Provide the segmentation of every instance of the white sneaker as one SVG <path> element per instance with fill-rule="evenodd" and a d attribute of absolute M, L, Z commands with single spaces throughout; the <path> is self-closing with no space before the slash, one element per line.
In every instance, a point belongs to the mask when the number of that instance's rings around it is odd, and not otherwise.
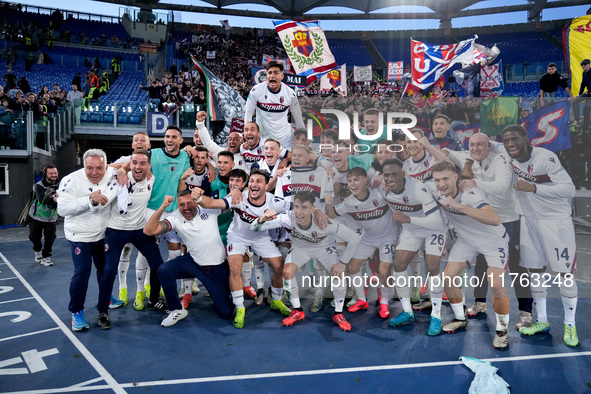
<path fill-rule="evenodd" d="M 51 261 L 50 257 L 45 257 L 47 258 L 42 258 L 42 261 L 41 259 L 40 264 L 47 267 L 52 266 L 55 264 Z"/>
<path fill-rule="evenodd" d="M 161 326 L 164 327 L 169 327 L 174 325 L 179 321 L 184 318 L 188 315 L 188 312 L 184 309 L 180 309 L 182 310 L 177 310 L 171 311 L 167 317 L 161 322 Z"/>
<path fill-rule="evenodd" d="M 42 253 L 41 251 L 36 251 L 35 254 L 35 262 L 41 263 L 39 262 L 41 262 L 43 258 Z"/>
<path fill-rule="evenodd" d="M 192 295 L 195 295 L 199 293 L 200 291 L 200 289 L 196 281 L 195 280 L 192 284 Z"/>

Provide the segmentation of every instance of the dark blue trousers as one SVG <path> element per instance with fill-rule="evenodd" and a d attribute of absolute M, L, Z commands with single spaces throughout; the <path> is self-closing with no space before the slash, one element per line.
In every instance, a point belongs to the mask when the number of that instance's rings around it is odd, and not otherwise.
<path fill-rule="evenodd" d="M 72 258 L 74 267 L 74 272 L 70 284 L 70 300 L 68 308 L 70 312 L 75 313 L 82 311 L 84 307 L 89 280 L 93 262 L 96 268 L 97 280 L 100 284 L 105 264 L 104 240 L 92 242 L 74 242 L 70 241 Z"/>
<path fill-rule="evenodd" d="M 229 285 L 229 267 L 226 260 L 221 265 L 210 266 L 199 266 L 188 253 L 174 259 L 167 261 L 157 270 L 170 311 L 183 309 L 178 296 L 176 279 L 197 278 L 205 287 L 209 293 L 216 309 L 217 314 L 224 319 L 228 319 L 232 318 L 234 310 L 234 305 L 231 298 L 231 293 Z"/>
<path fill-rule="evenodd" d="M 132 243 L 146 258 L 150 267 L 150 283 L 151 287 L 150 296 L 150 300 L 153 304 L 158 301 L 161 286 L 157 273 L 158 268 L 164 263 L 160 253 L 158 245 L 154 236 L 149 236 L 143 233 L 143 229 L 135 230 L 119 230 L 107 228 L 104 242 L 105 246 L 105 264 L 103 274 L 99 282 L 99 293 L 97 309 L 101 313 L 107 313 L 115 279 L 118 272 L 118 267 L 121 253 L 126 243 Z"/>

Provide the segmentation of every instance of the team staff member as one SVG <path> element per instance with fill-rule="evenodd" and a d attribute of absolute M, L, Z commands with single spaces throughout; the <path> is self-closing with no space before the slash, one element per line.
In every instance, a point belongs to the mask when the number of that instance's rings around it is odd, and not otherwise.
<path fill-rule="evenodd" d="M 150 154 L 144 150 L 135 150 L 131 156 L 130 164 L 131 170 L 128 174 L 128 183 L 119 187 L 116 204 L 112 204 L 111 213 L 106 230 L 105 243 L 105 266 L 102 278 L 99 283 L 99 298 L 97 307 L 99 311 L 98 326 L 102 329 L 110 328 L 110 319 L 108 313 L 109 301 L 118 268 L 120 254 L 126 244 L 132 244 L 146 257 L 151 269 L 150 282 L 151 286 L 150 301 L 147 308 L 154 310 L 167 310 L 166 304 L 159 300 L 160 284 L 156 270 L 163 264 L 156 238 L 147 236 L 142 232 L 146 221 L 147 202 L 152 194 L 154 182 L 154 177 L 147 179 L 151 165 L 150 160 Z"/>
<path fill-rule="evenodd" d="M 180 191 L 177 196 L 178 209 L 161 222 L 160 218 L 165 211 L 176 199 L 171 196 L 165 196 L 161 206 L 149 219 L 144 229 L 144 233 L 148 235 L 165 234 L 173 230 L 177 232 L 183 244 L 187 246 L 187 253 L 166 262 L 158 270 L 165 296 L 169 304 L 170 314 L 160 323 L 164 327 L 170 327 L 188 315 L 187 310 L 183 308 L 176 291 L 176 280 L 193 277 L 198 279 L 206 288 L 210 295 L 218 315 L 224 319 L 229 319 L 233 316 L 234 306 L 230 297 L 229 276 L 229 269 L 223 244 L 219 234 L 216 215 L 209 211 L 198 207 L 197 202 L 202 199 L 196 195 L 203 192 L 199 189 L 195 189 L 193 193 L 187 190 Z"/>
<path fill-rule="evenodd" d="M 575 196 L 575 188 L 570 177 L 561 164 L 557 156 L 552 152 L 543 148 L 532 147 L 529 143 L 525 129 L 520 125 L 508 125 L 501 133 L 505 149 L 511 158 L 511 164 L 518 180 L 515 185 L 517 204 L 521 218 L 521 234 L 520 241 L 521 265 L 530 270 L 530 287 L 538 320 L 530 326 L 520 328 L 519 332 L 526 335 L 549 332 L 550 328 L 546 312 L 547 284 L 558 281 L 564 309 L 564 343 L 569 346 L 575 346 L 579 344 L 575 323 L 575 319 L 578 296 L 578 288 L 573 276 L 576 268 L 576 249 L 574 227 L 572 222 L 570 200 Z M 555 272 L 561 277 L 546 283 L 542 275 L 548 265 Z"/>
<path fill-rule="evenodd" d="M 28 211 L 29 234 L 29 238 L 33 244 L 33 249 L 35 253 L 35 261 L 44 266 L 53 266 L 53 262 L 51 261 L 52 247 L 56 237 L 57 205 L 57 197 L 56 192 L 58 184 L 58 171 L 55 165 L 49 164 L 42 169 L 42 179 L 33 186 L 34 199 Z M 45 241 L 44 246 L 41 242 L 44 235 Z"/>
<path fill-rule="evenodd" d="M 282 62 L 276 61 L 271 61 L 267 66 L 267 80 L 253 87 L 249 94 L 246 104 L 244 122 L 251 122 L 256 110 L 256 121 L 260 127 L 261 131 L 263 135 L 277 139 L 283 147 L 290 148 L 292 145 L 293 131 L 287 117 L 287 111 L 290 110 L 297 128 L 305 128 L 299 103 L 295 92 L 289 87 L 282 82 L 284 67 Z"/>
<path fill-rule="evenodd" d="M 90 328 L 84 318 L 84 306 L 92 264 L 96 266 L 97 278 L 100 284 L 105 263 L 104 236 L 110 213 L 109 205 L 113 200 L 117 192 L 115 175 L 117 170 L 107 166 L 107 158 L 104 151 L 97 149 L 90 149 L 84 153 L 83 158 L 84 168 L 76 171 L 63 178 L 59 185 L 58 196 L 58 213 L 65 217 L 64 228 L 66 239 L 70 242 L 72 257 L 74 265 L 74 274 L 70 283 L 70 300 L 68 308 L 72 315 L 72 331 L 78 331 Z M 120 174 L 124 177 L 125 171 L 119 170 Z"/>

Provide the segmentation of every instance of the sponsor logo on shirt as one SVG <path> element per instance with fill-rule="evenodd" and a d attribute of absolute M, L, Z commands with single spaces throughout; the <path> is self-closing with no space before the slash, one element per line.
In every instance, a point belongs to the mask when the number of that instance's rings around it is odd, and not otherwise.
<path fill-rule="evenodd" d="M 364 211 L 352 212 L 348 213 L 353 219 L 358 220 L 371 220 L 378 219 L 384 216 L 388 211 L 388 207 L 389 206 L 385 205 L 369 211 Z"/>

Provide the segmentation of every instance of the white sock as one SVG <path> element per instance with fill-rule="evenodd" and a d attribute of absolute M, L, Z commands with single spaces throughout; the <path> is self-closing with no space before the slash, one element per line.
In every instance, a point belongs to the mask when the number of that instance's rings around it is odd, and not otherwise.
<path fill-rule="evenodd" d="M 253 256 L 253 261 L 255 277 L 257 286 L 257 289 L 264 289 L 265 285 L 264 274 L 264 263 L 257 254 Z"/>
<path fill-rule="evenodd" d="M 337 313 L 341 313 L 343 312 L 344 302 L 346 291 L 346 290 L 345 286 L 337 286 L 339 287 L 334 287 L 332 291 L 333 291 L 335 303 L 335 312 Z"/>
<path fill-rule="evenodd" d="M 314 260 L 314 281 L 315 285 L 314 294 L 315 297 L 321 297 L 324 295 L 325 285 L 325 271 L 324 267 L 318 261 Z"/>
<path fill-rule="evenodd" d="M 388 305 L 393 293 L 393 288 L 392 288 L 388 286 L 381 286 L 381 297 L 380 304 L 383 304 Z"/>
<path fill-rule="evenodd" d="M 150 274 L 151 270 L 149 266 L 148 267 L 145 274 L 144 281 L 144 286 L 146 285 L 150 285 Z"/>
<path fill-rule="evenodd" d="M 575 325 L 575 317 L 577 305 L 578 297 L 578 289 L 577 284 L 573 276 L 572 285 L 570 286 L 566 286 L 564 280 L 561 282 L 560 289 L 564 311 L 565 312 L 564 323 L 565 324 Z M 569 281 L 569 285 L 571 284 Z"/>
<path fill-rule="evenodd" d="M 465 303 L 462 302 L 458 303 L 450 303 L 456 319 L 461 320 L 465 320 L 466 318 L 464 312 L 464 304 Z"/>
<path fill-rule="evenodd" d="M 121 254 L 118 268 L 119 278 L 119 289 L 127 289 L 127 274 L 129 269 L 130 263 L 130 259 L 132 251 L 132 247 L 131 244 L 126 244 L 123 249 Z"/>
<path fill-rule="evenodd" d="M 183 280 L 184 286 L 185 295 L 189 294 L 190 295 L 192 294 L 192 290 L 193 278 L 188 278 Z"/>
<path fill-rule="evenodd" d="M 244 297 L 243 290 L 239 290 L 237 291 L 233 291 L 231 292 L 232 300 L 237 309 L 244 309 Z"/>
<path fill-rule="evenodd" d="M 301 306 L 300 300 L 299 297 L 299 287 L 296 278 L 292 278 L 294 279 L 289 280 L 291 286 L 290 287 L 290 291 L 291 295 L 290 299 L 292 307 L 295 308 L 300 308 Z"/>
<path fill-rule="evenodd" d="M 145 291 L 144 283 L 145 281 L 147 271 L 149 267 L 146 258 L 139 252 L 136 261 L 136 278 L 137 292 L 141 292 Z"/>
<path fill-rule="evenodd" d="M 272 293 L 272 299 L 275 301 L 280 301 L 282 297 L 283 288 L 281 288 L 271 287 Z"/>
<path fill-rule="evenodd" d="M 363 277 L 361 276 L 361 272 L 357 272 L 359 273 L 353 274 L 351 275 L 351 279 L 352 283 L 354 286 L 357 296 L 360 301 L 366 302 L 365 289 L 365 287 L 363 281 Z"/>
<path fill-rule="evenodd" d="M 436 318 L 441 319 L 441 310 L 443 290 L 443 283 L 441 280 L 441 273 L 440 273 L 434 277 L 430 276 L 428 288 L 430 293 L 430 298 L 432 303 L 432 307 L 431 316 Z M 438 285 L 434 286 L 433 284 Z"/>
<path fill-rule="evenodd" d="M 252 269 L 250 261 L 246 261 L 248 262 L 243 262 L 242 271 L 243 287 L 251 286 L 250 285 L 252 273 Z"/>
<path fill-rule="evenodd" d="M 416 253 L 409 264 L 410 270 L 412 276 L 419 277 L 421 274 L 421 269 L 420 271 L 421 263 L 421 259 L 419 255 L 419 253 Z"/>
<path fill-rule="evenodd" d="M 177 257 L 181 256 L 182 252 L 180 248 L 179 250 L 168 250 L 168 257 L 167 261 L 171 260 Z"/>
<path fill-rule="evenodd" d="M 547 288 L 542 285 L 542 281 L 538 281 L 539 286 L 534 286 L 534 280 L 530 284 L 530 288 L 532 295 L 533 301 L 533 305 L 536 312 L 537 317 L 537 321 L 544 324 L 548 323 L 546 310 L 546 306 Z"/>
<path fill-rule="evenodd" d="M 507 329 L 509 321 L 509 315 L 503 315 L 496 313 L 496 331 L 500 331 L 507 332 Z"/>

